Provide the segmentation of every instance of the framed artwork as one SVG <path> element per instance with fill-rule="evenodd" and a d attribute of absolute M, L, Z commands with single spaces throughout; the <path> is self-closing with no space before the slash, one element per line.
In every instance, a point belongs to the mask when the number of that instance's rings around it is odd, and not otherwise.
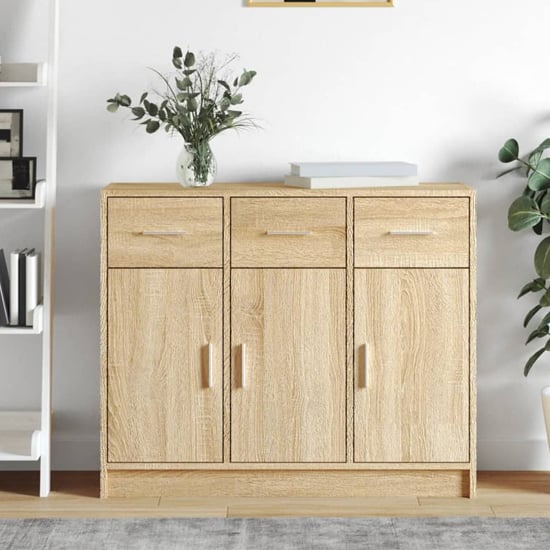
<path fill-rule="evenodd" d="M 23 146 L 23 110 L 6 110 L 0 109 L 0 157 L 18 157 L 22 156 Z"/>
<path fill-rule="evenodd" d="M 364 0 L 247 0 L 247 6 L 254 7 L 393 7 L 394 3 L 394 0 L 374 0 L 370 1 Z"/>
<path fill-rule="evenodd" d="M 11 199 L 29 199 L 31 200 L 35 198 L 36 182 L 36 157 L 20 157 L 16 158 L 0 157 L 0 200 Z"/>

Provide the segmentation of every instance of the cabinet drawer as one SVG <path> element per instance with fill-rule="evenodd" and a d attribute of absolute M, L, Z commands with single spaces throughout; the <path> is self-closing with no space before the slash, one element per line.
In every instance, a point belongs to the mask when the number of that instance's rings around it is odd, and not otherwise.
<path fill-rule="evenodd" d="M 232 267 L 346 267 L 346 198 L 234 198 L 231 202 Z"/>
<path fill-rule="evenodd" d="M 469 198 L 355 198 L 355 267 L 469 267 Z"/>
<path fill-rule="evenodd" d="M 222 199 L 214 198 L 109 198 L 108 203 L 108 267 L 222 267 L 223 263 L 222 242 L 223 228 Z"/>

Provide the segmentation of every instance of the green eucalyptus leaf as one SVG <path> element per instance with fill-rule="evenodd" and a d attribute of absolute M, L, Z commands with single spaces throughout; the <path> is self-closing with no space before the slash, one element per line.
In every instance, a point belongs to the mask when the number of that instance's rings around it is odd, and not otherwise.
<path fill-rule="evenodd" d="M 542 158 L 543 150 L 538 150 L 538 149 L 531 153 L 528 159 L 530 165 L 534 167 L 537 166 L 541 159 Z"/>
<path fill-rule="evenodd" d="M 535 257 L 534 259 L 536 272 L 541 278 L 546 279 L 550 278 L 550 237 L 546 237 L 538 246 L 535 252 Z"/>
<path fill-rule="evenodd" d="M 524 320 L 524 321 L 523 325 L 525 329 L 534 316 L 542 309 L 542 305 L 537 305 L 531 309 L 527 314 Z"/>
<path fill-rule="evenodd" d="M 217 83 L 227 90 L 229 93 L 231 90 L 231 89 L 228 83 L 224 80 L 218 80 Z"/>
<path fill-rule="evenodd" d="M 144 92 L 141 97 L 139 102 L 141 105 L 148 96 L 148 92 Z"/>
<path fill-rule="evenodd" d="M 183 77 L 185 78 L 181 81 L 182 89 L 186 89 L 192 87 L 193 84 L 190 78 L 188 77 Z"/>
<path fill-rule="evenodd" d="M 540 349 L 531 356 L 527 362 L 524 368 L 524 376 L 526 376 L 527 377 L 531 369 L 537 360 L 543 355 L 545 351 L 547 351 L 546 347 L 549 344 L 547 343 L 545 347 L 544 347 Z"/>
<path fill-rule="evenodd" d="M 537 224 L 532 227 L 533 232 L 537 235 L 541 235 L 543 230 L 543 221 L 544 221 L 541 217 L 541 220 Z"/>
<path fill-rule="evenodd" d="M 146 110 L 149 115 L 154 117 L 157 116 L 158 112 L 158 107 L 157 105 L 146 100 L 144 102 L 144 106 Z"/>
<path fill-rule="evenodd" d="M 181 72 L 186 76 L 190 76 L 197 72 L 197 70 L 195 69 L 186 69 Z"/>
<path fill-rule="evenodd" d="M 548 327 L 549 324 L 550 326 L 550 313 L 547 313 L 543 318 L 539 324 L 539 325 L 537 328 L 537 330 L 541 330 L 545 327 L 549 328 Z"/>
<path fill-rule="evenodd" d="M 185 68 L 189 68 L 195 65 L 195 56 L 192 52 L 188 51 L 185 56 L 184 63 Z"/>
<path fill-rule="evenodd" d="M 541 160 L 531 174 L 529 178 L 528 184 L 529 188 L 535 191 L 546 189 L 550 186 L 550 158 L 546 158 Z"/>
<path fill-rule="evenodd" d="M 117 112 L 119 108 L 119 104 L 117 103 L 109 103 L 107 106 L 107 110 L 112 113 L 113 113 Z"/>
<path fill-rule="evenodd" d="M 181 49 L 179 46 L 175 46 L 173 50 L 173 58 L 182 58 L 183 56 L 183 54 Z"/>
<path fill-rule="evenodd" d="M 144 115 L 145 117 L 146 111 L 141 107 L 134 107 L 133 109 L 132 107 L 132 112 L 136 118 L 137 119 L 141 119 Z"/>
<path fill-rule="evenodd" d="M 542 152 L 550 148 L 550 138 L 546 138 L 533 152 L 534 153 L 539 151 Z"/>
<path fill-rule="evenodd" d="M 150 134 L 154 133 L 159 129 L 160 125 L 161 124 L 157 121 L 149 120 L 147 123 L 146 128 L 146 132 Z"/>
<path fill-rule="evenodd" d="M 233 96 L 230 101 L 231 105 L 237 105 L 243 103 L 242 94 L 238 93 Z"/>
<path fill-rule="evenodd" d="M 544 197 L 540 203 L 540 209 L 541 213 L 545 216 L 549 216 L 550 218 L 550 196 L 546 195 Z"/>
<path fill-rule="evenodd" d="M 509 228 L 513 231 L 519 231 L 533 226 L 540 222 L 541 217 L 536 200 L 526 196 L 521 196 L 515 200 L 509 208 L 508 217 L 508 222 Z"/>
<path fill-rule="evenodd" d="M 508 163 L 519 159 L 519 145 L 516 139 L 509 139 L 504 145 L 499 152 L 498 157 L 500 161 L 504 163 Z"/>
<path fill-rule="evenodd" d="M 119 101 L 121 106 L 128 107 L 130 107 L 132 102 L 130 97 L 126 95 L 121 95 Z"/>
<path fill-rule="evenodd" d="M 545 289 L 545 285 L 546 281 L 542 278 L 538 278 L 528 283 L 522 288 L 517 298 L 518 299 L 531 292 L 538 292 Z"/>
<path fill-rule="evenodd" d="M 189 111 L 194 112 L 198 109 L 198 104 L 195 98 L 191 97 L 189 98 L 188 98 L 186 102 L 187 108 Z"/>
<path fill-rule="evenodd" d="M 223 111 L 227 110 L 231 105 L 231 101 L 229 98 L 225 97 L 220 101 L 220 109 Z"/>

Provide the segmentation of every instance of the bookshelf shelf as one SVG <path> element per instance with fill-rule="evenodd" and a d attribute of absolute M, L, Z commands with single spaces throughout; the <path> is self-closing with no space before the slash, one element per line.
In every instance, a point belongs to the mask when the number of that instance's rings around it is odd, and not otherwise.
<path fill-rule="evenodd" d="M 43 332 L 44 310 L 43 305 L 39 305 L 33 312 L 33 326 L 26 327 L 14 326 L 8 326 L 0 327 L 0 335 L 23 335 L 40 334 Z"/>
<path fill-rule="evenodd" d="M 41 455 L 41 411 L 2 411 L 0 414 L 0 462 L 7 461 L 35 461 L 39 459 Z"/>
<path fill-rule="evenodd" d="M 4 200 L 0 199 L 0 209 L 43 209 L 45 205 L 46 193 L 46 181 L 39 181 L 37 184 L 35 194 L 35 200 L 14 199 Z"/>
<path fill-rule="evenodd" d="M 22 24 L 20 12 L 36 16 L 34 20 L 47 27 L 47 45 L 38 44 L 41 51 L 47 52 L 47 63 L 2 63 L 0 75 L 0 104 L 5 96 L 17 99 L 18 107 L 42 113 L 46 120 L 43 142 L 46 150 L 40 166 L 45 166 L 45 180 L 37 184 L 35 200 L 0 200 L 0 212 L 13 209 L 43 210 L 42 286 L 43 303 L 34 310 L 32 327 L 0 327 L 0 350 L 5 339 L 12 335 L 40 335 L 41 342 L 40 379 L 41 391 L 39 412 L 0 412 L 0 461 L 39 461 L 40 473 L 40 497 L 46 497 L 50 492 L 51 464 L 52 371 L 52 342 L 54 250 L 54 219 L 56 199 L 57 165 L 58 62 L 59 42 L 59 0 L 19 0 L 11 3 L 0 2 L 0 19 L 18 27 Z M 14 7 L 24 3 L 25 7 L 20 10 Z M 33 37 L 32 29 L 25 29 Z M 36 39 L 42 41 L 42 34 Z M 14 223 L 20 218 L 16 215 Z"/>
<path fill-rule="evenodd" d="M 0 87 L 42 87 L 46 85 L 47 79 L 47 67 L 45 63 L 2 63 L 0 75 Z"/>

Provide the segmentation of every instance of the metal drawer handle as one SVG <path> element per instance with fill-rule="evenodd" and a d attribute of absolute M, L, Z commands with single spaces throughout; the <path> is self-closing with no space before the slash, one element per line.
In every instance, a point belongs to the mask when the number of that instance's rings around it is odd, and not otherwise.
<path fill-rule="evenodd" d="M 185 235 L 187 232 L 183 230 L 176 230 L 172 231 L 143 231 L 140 233 L 144 236 L 178 236 Z"/>
<path fill-rule="evenodd" d="M 213 372 L 213 344 L 209 342 L 208 347 L 208 363 L 207 382 L 207 386 L 208 388 L 212 388 L 213 384 L 212 380 Z"/>
<path fill-rule="evenodd" d="M 241 344 L 241 388 L 245 388 L 246 386 L 246 344 L 242 343 L 244 344 Z"/>
<path fill-rule="evenodd" d="M 287 231 L 271 230 L 267 230 L 266 233 L 267 236 L 307 236 L 311 235 L 312 231 Z"/>
<path fill-rule="evenodd" d="M 393 231 L 389 231 L 388 234 L 392 236 L 430 236 L 435 234 L 435 232 L 431 230 L 420 231 L 410 230 L 397 230 Z"/>

